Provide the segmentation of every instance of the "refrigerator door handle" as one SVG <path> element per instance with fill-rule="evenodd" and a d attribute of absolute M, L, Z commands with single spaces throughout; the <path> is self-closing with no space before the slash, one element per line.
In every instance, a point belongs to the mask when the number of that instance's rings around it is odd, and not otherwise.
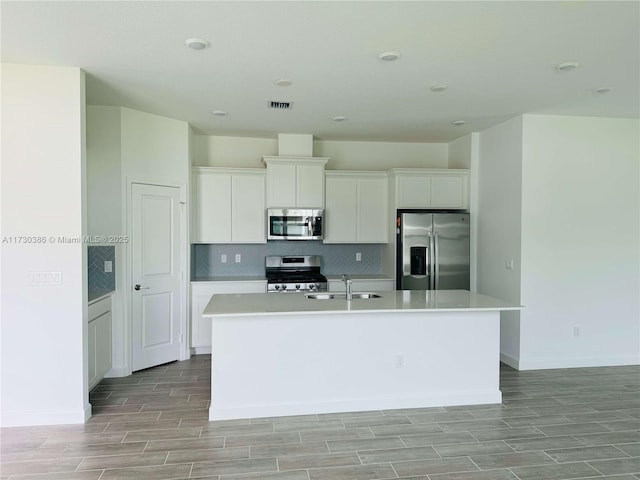
<path fill-rule="evenodd" d="M 435 287 L 435 275 L 434 262 L 435 258 L 434 249 L 434 236 L 429 233 L 429 289 L 434 291 Z"/>
<path fill-rule="evenodd" d="M 439 289 L 439 277 L 440 273 L 439 256 L 439 237 L 436 232 L 434 235 L 434 274 L 435 272 L 434 279 L 434 289 L 437 290 Z"/>

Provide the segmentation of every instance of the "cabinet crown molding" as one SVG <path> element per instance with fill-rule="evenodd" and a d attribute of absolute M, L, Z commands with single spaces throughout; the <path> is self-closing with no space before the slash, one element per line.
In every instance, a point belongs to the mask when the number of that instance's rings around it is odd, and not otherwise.
<path fill-rule="evenodd" d="M 276 164 L 296 164 L 319 165 L 324 165 L 328 162 L 329 158 L 327 157 L 314 157 L 292 156 L 263 156 L 262 158 L 264 163 L 267 165 L 270 163 Z"/>
<path fill-rule="evenodd" d="M 388 170 L 390 175 L 407 175 L 405 174 L 413 175 L 420 174 L 432 176 L 461 175 L 469 175 L 469 169 L 446 169 L 424 168 L 393 168 Z"/>
<path fill-rule="evenodd" d="M 266 175 L 266 169 L 260 168 L 253 168 L 239 167 L 235 168 L 225 167 L 198 166 L 197 166 L 192 166 L 192 173 L 217 173 L 240 174 L 257 174 Z"/>
<path fill-rule="evenodd" d="M 388 177 L 387 171 L 362 171 L 340 170 L 325 170 L 325 175 L 331 177 L 384 177 Z"/>

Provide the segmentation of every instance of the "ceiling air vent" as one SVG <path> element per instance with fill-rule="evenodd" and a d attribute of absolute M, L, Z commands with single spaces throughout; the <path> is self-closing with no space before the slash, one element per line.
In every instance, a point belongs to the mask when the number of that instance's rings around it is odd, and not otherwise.
<path fill-rule="evenodd" d="M 286 110 L 291 110 L 293 106 L 293 102 L 273 101 L 269 101 L 268 103 L 268 107 L 273 109 Z"/>

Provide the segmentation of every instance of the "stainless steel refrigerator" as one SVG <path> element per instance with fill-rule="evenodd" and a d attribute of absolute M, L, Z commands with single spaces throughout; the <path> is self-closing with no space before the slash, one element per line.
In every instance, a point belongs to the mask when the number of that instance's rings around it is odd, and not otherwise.
<path fill-rule="evenodd" d="M 469 213 L 437 213 L 425 211 L 406 211 L 398 210 L 397 219 L 397 234 L 396 285 L 398 290 L 446 290 L 459 289 L 470 290 L 470 240 Z"/>

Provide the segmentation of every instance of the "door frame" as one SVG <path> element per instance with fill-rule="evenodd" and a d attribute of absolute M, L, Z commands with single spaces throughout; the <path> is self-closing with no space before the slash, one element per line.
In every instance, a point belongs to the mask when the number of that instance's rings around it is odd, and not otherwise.
<path fill-rule="evenodd" d="M 188 275 L 189 257 L 188 238 L 189 218 L 188 185 L 184 183 L 171 181 L 152 181 L 126 177 L 125 201 L 123 203 L 123 216 L 125 224 L 125 230 L 129 240 L 125 245 L 123 263 L 124 267 L 123 282 L 125 312 L 123 330 L 123 341 L 127 374 L 132 374 L 132 367 L 133 307 L 132 295 L 133 277 L 133 262 L 131 236 L 132 228 L 132 217 L 131 213 L 132 203 L 133 185 L 137 184 L 166 187 L 178 188 L 180 193 L 181 214 L 180 223 L 180 263 L 181 269 L 180 296 L 182 303 L 180 311 L 180 352 L 179 361 L 190 359 L 189 340 L 188 309 Z"/>

